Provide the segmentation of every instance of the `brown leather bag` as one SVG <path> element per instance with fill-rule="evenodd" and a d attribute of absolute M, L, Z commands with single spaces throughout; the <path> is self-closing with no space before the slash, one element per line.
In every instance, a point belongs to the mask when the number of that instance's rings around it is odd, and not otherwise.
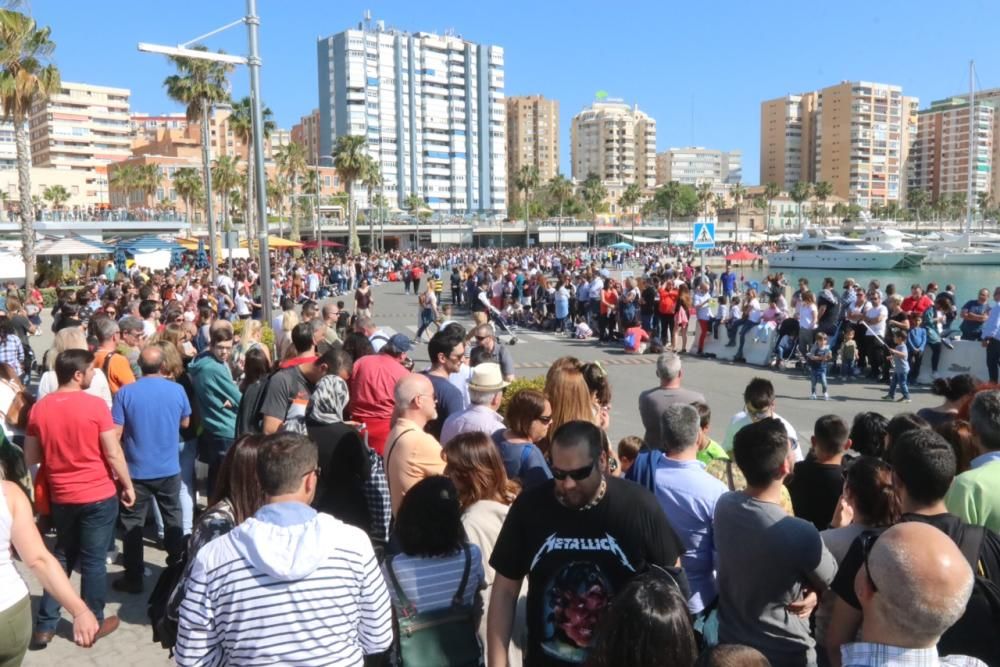
<path fill-rule="evenodd" d="M 0 380 L 0 382 L 6 385 L 14 391 L 14 396 L 6 412 L 1 411 L 8 426 L 24 430 L 27 426 L 29 413 L 31 408 L 35 402 L 34 396 L 27 391 L 20 381 L 16 380 Z"/>

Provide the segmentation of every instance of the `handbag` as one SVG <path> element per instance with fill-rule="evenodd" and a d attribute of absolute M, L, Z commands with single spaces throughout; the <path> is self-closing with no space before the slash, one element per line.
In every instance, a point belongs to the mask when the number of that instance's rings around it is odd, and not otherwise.
<path fill-rule="evenodd" d="M 465 603 L 464 596 L 471 568 L 471 555 L 469 547 L 466 543 L 463 547 L 464 557 L 464 570 L 458 589 L 449 607 L 432 611 L 418 612 L 401 587 L 392 566 L 393 557 L 387 558 L 386 567 L 398 604 L 397 623 L 397 651 L 400 664 L 404 667 L 478 667 L 483 664 L 483 653 L 478 638 L 478 628 L 474 606 Z"/>
<path fill-rule="evenodd" d="M 18 380 L 0 380 L 0 382 L 10 388 L 14 393 L 13 399 L 5 412 L 0 411 L 8 425 L 22 430 L 27 427 L 29 411 L 35 402 L 34 398 Z"/>

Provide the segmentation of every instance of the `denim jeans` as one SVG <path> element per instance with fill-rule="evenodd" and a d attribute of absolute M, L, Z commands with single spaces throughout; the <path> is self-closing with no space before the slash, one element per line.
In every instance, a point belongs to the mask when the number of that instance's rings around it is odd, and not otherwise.
<path fill-rule="evenodd" d="M 52 503 L 51 513 L 56 532 L 54 554 L 68 577 L 78 564 L 81 572 L 81 596 L 99 622 L 103 620 L 107 589 L 107 573 L 106 558 L 108 545 L 111 541 L 118 514 L 119 502 L 115 495 L 104 500 L 85 504 L 66 504 Z M 60 604 L 47 592 L 43 592 L 36 620 L 36 631 L 54 631 L 60 618 Z"/>
<path fill-rule="evenodd" d="M 199 436 L 198 447 L 198 459 L 208 465 L 208 476 L 206 482 L 208 498 L 213 497 L 218 470 L 225 455 L 234 442 L 234 438 L 203 433 Z"/>
<path fill-rule="evenodd" d="M 164 522 L 164 538 L 168 564 L 173 563 L 179 555 L 183 542 L 183 533 L 181 527 L 181 512 L 179 496 L 181 488 L 180 474 L 168 477 L 146 480 L 133 480 L 136 497 L 135 504 L 130 508 L 122 507 L 120 515 L 123 532 L 123 552 L 126 578 L 134 582 L 141 582 L 143 578 L 144 563 L 143 532 L 150 503 L 154 502 L 160 509 Z"/>
<path fill-rule="evenodd" d="M 1000 376 L 1000 340 L 993 338 L 987 340 L 986 355 L 986 362 L 989 379 L 991 383 L 997 383 Z"/>
<path fill-rule="evenodd" d="M 898 386 L 904 399 L 910 399 L 907 377 L 908 371 L 898 371 L 894 369 L 891 375 L 890 380 L 889 392 L 888 393 L 889 397 L 894 397 L 897 387 Z"/>
<path fill-rule="evenodd" d="M 817 385 L 821 386 L 824 394 L 828 392 L 827 374 L 827 370 L 824 366 L 823 368 L 811 368 L 811 393 L 815 395 Z"/>
<path fill-rule="evenodd" d="M 758 325 L 756 323 L 748 319 L 741 321 L 739 336 L 739 346 L 736 354 L 736 358 L 743 358 L 746 337 L 748 332 Z"/>
<path fill-rule="evenodd" d="M 420 325 L 416 333 L 416 337 L 420 339 L 427 328 L 434 323 L 434 311 L 430 308 L 422 308 L 420 314 Z"/>
<path fill-rule="evenodd" d="M 195 439 L 180 442 L 181 489 L 180 494 L 180 501 L 182 517 L 182 529 L 184 535 L 189 535 L 193 528 L 193 518 L 196 501 L 196 484 L 195 469 L 197 450 L 197 443 Z"/>

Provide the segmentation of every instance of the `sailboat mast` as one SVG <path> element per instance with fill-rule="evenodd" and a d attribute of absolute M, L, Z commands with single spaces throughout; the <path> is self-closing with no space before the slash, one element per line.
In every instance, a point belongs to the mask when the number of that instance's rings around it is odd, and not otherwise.
<path fill-rule="evenodd" d="M 970 243 L 973 224 L 974 209 L 976 190 L 973 177 L 977 174 L 974 163 L 976 152 L 975 140 L 976 134 L 977 117 L 975 105 L 974 61 L 970 60 L 969 71 L 970 94 L 969 103 L 969 134 L 967 190 L 966 233 L 966 243 Z"/>

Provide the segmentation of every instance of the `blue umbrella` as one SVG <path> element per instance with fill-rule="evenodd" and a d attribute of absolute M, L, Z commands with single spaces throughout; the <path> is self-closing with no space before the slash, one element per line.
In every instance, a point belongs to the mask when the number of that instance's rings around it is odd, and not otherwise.
<path fill-rule="evenodd" d="M 207 269 L 209 265 L 207 254 L 205 247 L 204 240 L 199 240 L 196 262 L 197 269 Z"/>
<path fill-rule="evenodd" d="M 622 241 L 623 242 L 618 242 L 609 246 L 611 249 L 622 250 L 633 250 L 634 246 L 626 242 Z"/>
<path fill-rule="evenodd" d="M 116 267 L 119 272 L 127 272 L 127 259 L 125 251 L 123 248 L 118 248 L 115 252 L 114 262 Z"/>

